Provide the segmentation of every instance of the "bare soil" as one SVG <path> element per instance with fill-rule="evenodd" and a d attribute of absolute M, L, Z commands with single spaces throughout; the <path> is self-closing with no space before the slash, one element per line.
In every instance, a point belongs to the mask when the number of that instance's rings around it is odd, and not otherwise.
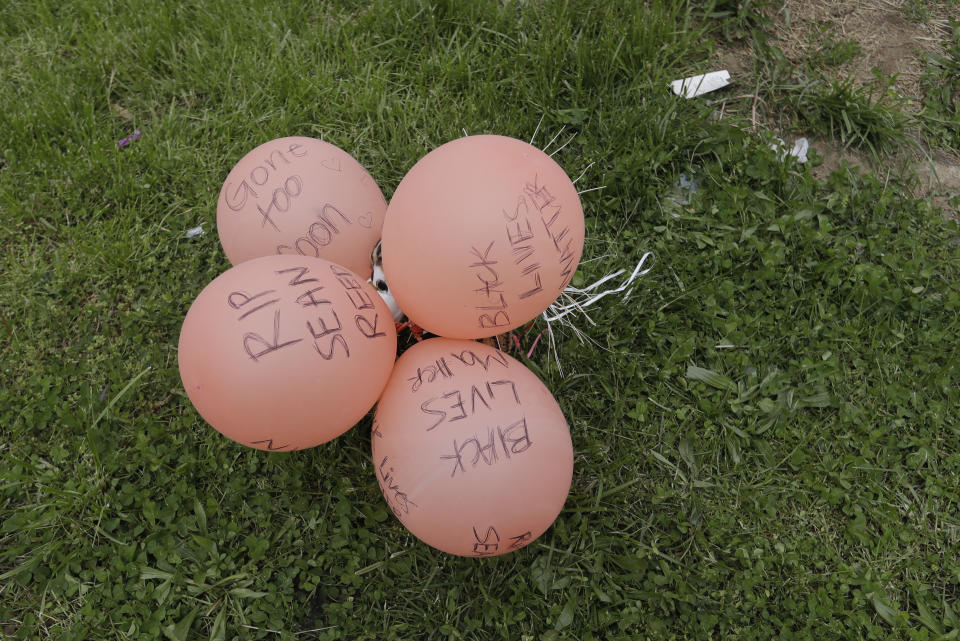
<path fill-rule="evenodd" d="M 904 99 L 904 109 L 915 114 L 921 110 L 923 95 L 921 79 L 927 66 L 926 56 L 931 53 L 942 53 L 944 43 L 950 35 L 950 19 L 960 20 L 960 2 L 927 0 L 918 6 L 917 0 L 784 0 L 769 12 L 773 22 L 771 43 L 782 51 L 787 59 L 798 66 L 809 60 L 817 60 L 823 49 L 832 43 L 854 41 L 859 51 L 853 58 L 831 68 L 829 72 L 837 78 L 852 77 L 859 86 L 873 82 L 877 72 L 896 79 L 891 87 Z M 949 216 L 960 220 L 960 211 L 949 202 L 960 194 L 960 149 L 926 149 L 918 142 L 914 150 L 905 151 L 902 158 L 885 159 L 879 167 L 868 154 L 840 146 L 837 142 L 826 138 L 809 136 L 811 144 L 824 159 L 824 163 L 813 171 L 822 178 L 843 164 L 882 175 L 894 168 L 914 172 L 918 179 L 919 196 L 928 197 Z M 732 79 L 740 79 L 738 93 L 753 93 L 753 53 L 749 45 L 722 48 L 719 52 L 717 63 L 730 71 Z M 777 113 L 754 101 L 751 109 L 756 125 L 778 129 L 780 119 Z"/>

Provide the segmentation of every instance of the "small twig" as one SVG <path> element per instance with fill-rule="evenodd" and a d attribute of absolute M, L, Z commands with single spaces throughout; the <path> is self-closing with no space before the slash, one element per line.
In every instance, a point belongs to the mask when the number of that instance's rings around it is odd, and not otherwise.
<path fill-rule="evenodd" d="M 130 389 L 146 374 L 153 368 L 149 366 L 135 376 L 111 399 L 107 405 L 98 415 L 91 424 L 89 429 L 91 430 L 96 427 L 99 422 L 126 393 Z"/>
<path fill-rule="evenodd" d="M 758 79 L 753 96 L 753 100 L 751 112 L 751 117 L 752 129 L 756 131 L 757 125 L 757 106 L 759 99 L 759 81 Z"/>
<path fill-rule="evenodd" d="M 166 396 L 158 403 L 151 408 L 150 413 L 154 412 L 167 402 L 173 394 L 173 390 L 170 390 Z"/>

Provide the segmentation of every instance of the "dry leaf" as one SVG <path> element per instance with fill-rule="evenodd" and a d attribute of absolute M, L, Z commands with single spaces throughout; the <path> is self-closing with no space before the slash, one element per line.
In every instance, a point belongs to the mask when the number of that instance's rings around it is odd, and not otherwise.
<path fill-rule="evenodd" d="M 133 120 L 133 115 L 127 109 L 120 105 L 115 103 L 110 103 L 110 107 L 118 117 L 124 120 Z"/>

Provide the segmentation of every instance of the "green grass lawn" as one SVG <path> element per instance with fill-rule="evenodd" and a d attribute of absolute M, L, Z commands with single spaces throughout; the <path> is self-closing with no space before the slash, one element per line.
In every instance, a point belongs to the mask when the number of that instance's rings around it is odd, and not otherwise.
<path fill-rule="evenodd" d="M 818 183 L 805 165 L 778 162 L 769 134 L 750 130 L 750 103 L 718 120 L 714 99 L 680 100 L 665 88 L 669 80 L 713 69 L 712 47 L 750 20 L 735 12 L 707 21 L 702 3 L 659 2 L 378 2 L 360 11 L 351 3 L 37 1 L 3 3 L 0 19 L 0 638 L 35 639 L 773 639 L 930 639 L 960 636 L 960 286 L 960 234 L 926 202 L 911 199 L 907 177 L 874 178 L 843 170 Z M 607 298 L 582 325 L 599 346 L 557 336 L 564 377 L 543 348 L 528 363 L 552 389 L 570 423 L 575 451 L 574 480 L 566 508 L 545 536 L 521 551 L 493 559 L 453 558 L 421 544 L 387 511 L 369 458 L 370 419 L 328 445 L 288 455 L 253 451 L 222 438 L 199 417 L 181 389 L 176 353 L 180 323 L 199 290 L 229 266 L 215 233 L 216 197 L 231 165 L 257 144 L 289 134 L 321 137 L 357 157 L 389 197 L 407 170 L 427 151 L 466 132 L 530 138 L 541 119 L 539 145 L 561 130 L 577 137 L 555 157 L 572 178 L 594 163 L 577 187 L 606 187 L 583 195 L 588 241 L 576 283 L 586 283 L 654 251 L 653 267 L 624 305 Z M 686 207 L 669 200 L 681 172 L 696 176 L 701 188 Z M 116 143 L 137 129 L 143 136 L 121 151 Z M 185 231 L 202 223 L 206 234 L 186 240 Z"/>

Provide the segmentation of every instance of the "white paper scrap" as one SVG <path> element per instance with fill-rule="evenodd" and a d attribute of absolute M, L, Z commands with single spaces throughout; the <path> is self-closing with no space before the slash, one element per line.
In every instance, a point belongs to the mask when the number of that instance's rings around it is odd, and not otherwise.
<path fill-rule="evenodd" d="M 792 150 L 790 151 L 790 155 L 795 157 L 801 163 L 806 163 L 808 159 L 807 154 L 809 147 L 809 141 L 805 138 L 799 138 L 795 143 Z"/>
<path fill-rule="evenodd" d="M 726 70 L 723 70 L 672 81 L 670 85 L 673 91 L 677 95 L 681 95 L 689 99 L 724 87 L 730 84 L 730 73 Z"/>
<path fill-rule="evenodd" d="M 202 235 L 204 232 L 202 225 L 189 229 L 186 233 L 185 236 L 187 239 Z"/>
<path fill-rule="evenodd" d="M 786 143 L 782 140 L 778 138 L 778 142 L 771 145 L 772 149 L 777 152 L 778 159 L 782 162 L 788 155 L 796 158 L 799 163 L 805 163 L 808 161 L 809 141 L 804 137 L 796 140 L 792 148 L 788 153 L 786 150 Z"/>

